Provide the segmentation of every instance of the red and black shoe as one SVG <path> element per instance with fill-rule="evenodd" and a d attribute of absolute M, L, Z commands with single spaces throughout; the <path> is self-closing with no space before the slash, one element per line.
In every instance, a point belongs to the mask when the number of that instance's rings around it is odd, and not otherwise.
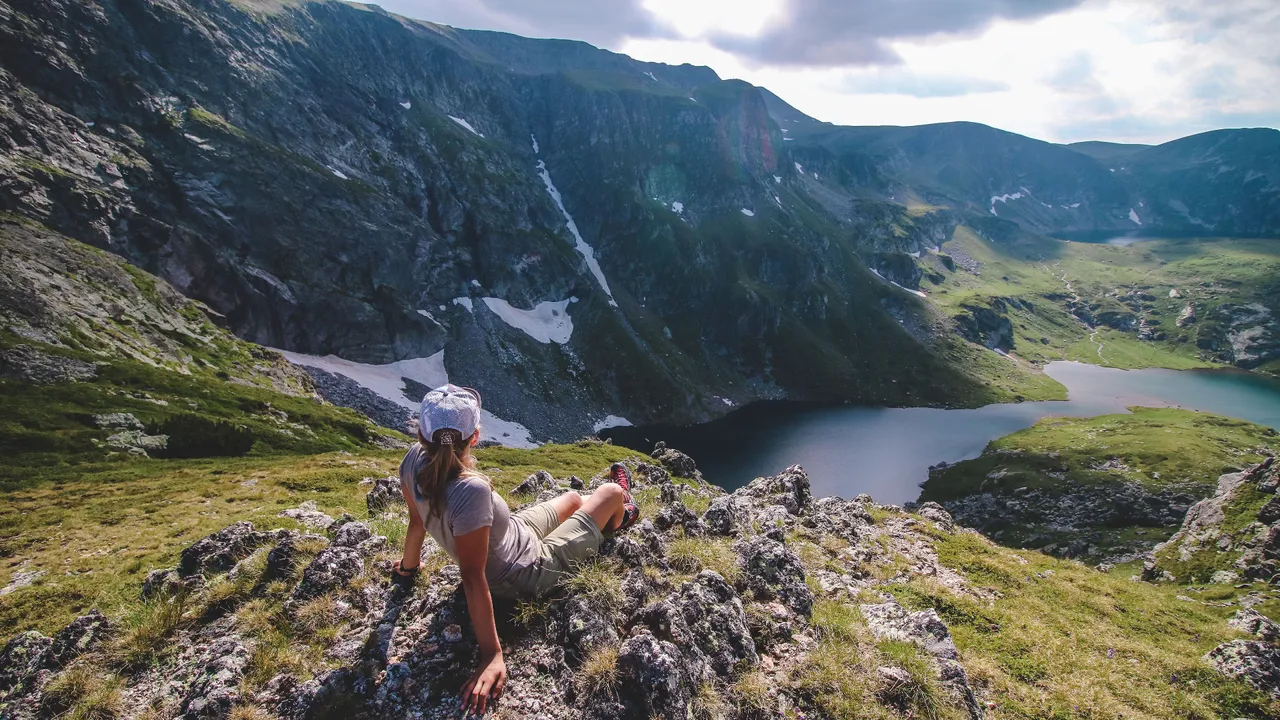
<path fill-rule="evenodd" d="M 615 463 L 611 465 L 609 473 L 611 481 L 620 486 L 626 494 L 627 502 L 632 502 L 631 489 L 631 477 L 630 473 L 625 466 L 619 463 Z"/>
<path fill-rule="evenodd" d="M 622 518 L 617 528 L 612 532 L 616 534 L 630 527 L 638 522 L 641 514 L 638 506 L 631 502 L 624 503 L 624 510 Z"/>

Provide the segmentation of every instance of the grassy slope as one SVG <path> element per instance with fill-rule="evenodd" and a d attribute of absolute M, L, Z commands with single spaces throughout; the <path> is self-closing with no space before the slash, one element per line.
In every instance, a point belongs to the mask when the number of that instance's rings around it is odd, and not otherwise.
<path fill-rule="evenodd" d="M 932 472 L 922 488 L 921 501 L 944 501 L 982 492 L 1008 494 L 1023 487 L 1050 491 L 1065 484 L 1096 485 L 1136 482 L 1153 491 L 1166 488 L 1204 498 L 1213 493 L 1219 475 L 1249 466 L 1263 459 L 1259 448 L 1279 445 L 1275 430 L 1236 420 L 1183 410 L 1136 408 L 1133 415 L 1114 415 L 1091 418 L 1047 418 L 1028 429 L 992 441 L 980 457 Z M 1108 527 L 1082 531 L 1067 531 L 1037 524 L 1011 524 L 997 533 L 1000 543 L 1014 547 L 1043 545 L 1085 537 L 1104 557 L 1165 540 L 1175 532 L 1177 527 Z M 1112 457 L 1128 469 L 1098 467 Z M 1134 567 L 1124 566 L 1121 574 L 1130 573 Z"/>
<path fill-rule="evenodd" d="M 31 586 L 0 597 L 0 638 L 31 627 L 49 634 L 92 606 L 112 611 L 135 600 L 142 579 L 150 569 L 173 564 L 182 548 L 208 534 L 239 520 L 249 520 L 263 528 L 298 527 L 294 521 L 276 517 L 280 511 L 311 499 L 324 512 L 365 517 L 363 478 L 393 475 L 402 455 L 395 450 L 354 454 L 343 452 L 318 455 L 186 460 L 136 460 L 48 470 L 22 488 L 0 491 L 0 586 L 8 583 L 15 571 L 43 570 L 49 573 Z M 609 464 L 633 453 L 610 445 L 548 446 L 531 452 L 497 448 L 478 452 L 478 466 L 491 476 L 499 490 L 507 494 L 532 471 L 545 468 L 560 478 L 574 473 L 586 479 L 606 469 Z M 381 528 L 402 537 L 404 528 Z"/>
<path fill-rule="evenodd" d="M 964 252 L 983 265 L 978 276 L 962 269 L 945 273 L 942 283 L 923 281 L 932 301 L 948 312 L 957 313 L 963 304 L 986 304 L 991 298 L 1002 297 L 1031 301 L 1034 310 L 1010 309 L 1015 331 L 1014 355 L 1038 365 L 1056 360 L 1074 360 L 1123 368 L 1158 367 L 1181 369 L 1212 366 L 1201 358 L 1195 344 L 1195 327 L 1180 331 L 1174 322 L 1187 302 L 1195 303 L 1202 318 L 1207 308 L 1259 299 L 1280 275 L 1280 243 L 1271 240 L 1205 239 L 1150 240 L 1125 247 L 1083 243 L 1069 243 L 1026 235 L 1002 243 L 990 242 L 962 226 L 943 250 Z M 1136 289 L 1151 293 L 1150 314 L 1168 338 L 1160 342 L 1139 342 L 1135 333 L 1102 328 L 1096 340 L 1103 344 L 1102 355 L 1082 324 L 1070 316 L 1062 300 L 1049 300 L 1045 295 L 1067 295 L 1066 280 L 1086 301 L 1099 303 L 1098 312 L 1126 310 L 1111 295 L 1118 289 Z M 1176 288 L 1184 297 L 1169 298 L 1169 291 Z"/>
<path fill-rule="evenodd" d="M 1212 489 L 1219 475 L 1246 467 L 1262 460 L 1255 448 L 1276 443 L 1277 432 L 1269 428 L 1208 414 L 1174 409 L 1136 408 L 1133 414 L 1082 418 L 1045 418 L 1034 426 L 990 442 L 980 457 L 934 471 L 923 487 L 922 500 L 947 500 L 979 492 L 1006 492 L 1021 487 L 1048 489 L 1068 481 L 1085 485 L 1128 481 L 1137 482 L 1151 489 L 1189 484 Z M 1093 469 L 1108 458 L 1116 458 L 1129 467 L 1128 471 Z M 997 480 L 987 477 L 998 470 L 1006 473 Z M 1050 477 L 1049 472 L 1062 473 L 1060 478 Z"/>

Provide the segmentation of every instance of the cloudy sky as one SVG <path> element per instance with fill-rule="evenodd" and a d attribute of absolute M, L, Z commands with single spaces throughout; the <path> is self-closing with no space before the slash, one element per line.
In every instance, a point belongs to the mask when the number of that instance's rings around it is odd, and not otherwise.
<path fill-rule="evenodd" d="M 1160 142 L 1219 127 L 1280 127 L 1280 0 L 814 0 L 378 0 L 384 8 L 404 15 L 467 28 L 501 30 L 529 36 L 579 39 L 644 60 L 709 65 L 725 78 L 740 78 L 768 88 L 803 111 L 821 120 L 850 125 L 907 125 L 968 119 L 1059 143 L 1093 139 L 1127 142 Z"/>

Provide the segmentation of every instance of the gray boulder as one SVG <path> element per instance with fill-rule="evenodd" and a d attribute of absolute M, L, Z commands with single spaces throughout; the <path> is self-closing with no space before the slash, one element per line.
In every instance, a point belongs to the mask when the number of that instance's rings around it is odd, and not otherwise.
<path fill-rule="evenodd" d="M 1204 657 L 1210 665 L 1224 675 L 1246 681 L 1255 688 L 1280 700 L 1280 647 L 1262 641 L 1236 640 L 1218 646 Z"/>
<path fill-rule="evenodd" d="M 26 682 L 42 667 L 53 640 L 35 631 L 27 631 L 11 638 L 0 652 L 0 694 L 11 693 L 15 695 L 22 694 Z"/>
<path fill-rule="evenodd" d="M 695 462 L 691 457 L 677 450 L 666 447 L 664 443 L 659 442 L 651 456 L 658 461 L 671 473 L 680 477 L 700 479 Z"/>
<path fill-rule="evenodd" d="M 181 708 L 183 720 L 201 720 L 213 718 L 225 718 L 240 697 L 239 684 L 251 656 L 248 650 L 237 638 L 228 637 L 217 640 L 209 649 L 206 661 L 195 680 L 191 684 L 183 700 Z"/>
<path fill-rule="evenodd" d="M 735 671 L 756 666 L 759 660 L 753 639 L 748 628 L 746 615 L 739 594 L 717 573 L 705 569 L 691 582 L 686 582 L 672 598 L 673 603 L 680 611 L 692 635 L 693 642 L 707 658 L 713 671 L 722 678 L 730 677 Z"/>
<path fill-rule="evenodd" d="M 363 542 L 372 538 L 373 534 L 368 525 L 362 522 L 348 522 L 339 527 L 334 535 L 333 545 L 343 547 L 357 547 Z"/>
<path fill-rule="evenodd" d="M 659 717 L 683 719 L 689 716 L 692 699 L 698 688 L 697 678 L 691 676 L 686 658 L 677 646 L 669 642 L 659 640 L 645 629 L 622 644 L 616 663 L 622 695 L 634 708 L 638 717 Z"/>
<path fill-rule="evenodd" d="M 310 563 L 304 571 L 302 580 L 295 590 L 290 601 L 295 604 L 310 600 L 343 586 L 358 575 L 363 569 L 362 554 L 356 549 L 351 547 L 333 546 L 325 549 Z"/>
<path fill-rule="evenodd" d="M 755 479 L 739 492 L 757 499 L 764 505 L 781 505 L 792 515 L 800 515 L 808 508 L 811 498 L 810 482 L 802 466 L 794 465 L 775 476 Z"/>
<path fill-rule="evenodd" d="M 1274 642 L 1280 641 L 1280 625 L 1252 608 L 1240 609 L 1228 622 L 1228 625 L 1233 628 L 1262 640 Z"/>
<path fill-rule="evenodd" d="M 713 500 L 703 516 L 703 521 L 709 533 L 719 536 L 737 536 L 747 528 L 750 520 L 750 504 L 748 500 L 737 495 L 719 496 Z"/>
<path fill-rule="evenodd" d="M 539 470 L 529 476 L 512 491 L 516 494 L 533 495 L 537 495 L 543 491 L 552 489 L 556 487 L 555 479 L 547 470 Z"/>
<path fill-rule="evenodd" d="M 920 516 L 935 523 L 943 530 L 951 530 L 954 526 L 954 522 L 950 513 L 945 510 L 942 506 L 935 502 L 925 502 L 918 507 L 916 511 Z"/>
<path fill-rule="evenodd" d="M 797 555 L 777 540 L 762 535 L 735 543 L 734 549 L 740 557 L 744 573 L 744 584 L 760 598 L 777 598 L 798 615 L 809 616 L 812 610 L 814 597 L 806 582 L 805 571 Z"/>
<path fill-rule="evenodd" d="M 404 506 L 405 502 L 399 479 L 395 477 L 374 478 L 373 486 L 366 496 L 366 503 L 368 511 L 371 516 L 377 515 L 391 508 L 398 506 Z"/>
<path fill-rule="evenodd" d="M 184 578 L 203 573 L 214 573 L 228 571 L 238 562 L 248 556 L 258 547 L 272 540 L 272 534 L 257 532 L 251 522 L 241 521 L 227 527 L 197 542 L 182 551 L 177 571 Z"/>

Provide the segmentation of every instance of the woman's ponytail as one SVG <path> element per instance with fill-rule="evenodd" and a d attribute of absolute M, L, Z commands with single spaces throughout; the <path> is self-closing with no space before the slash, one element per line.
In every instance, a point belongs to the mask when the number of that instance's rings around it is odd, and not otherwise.
<path fill-rule="evenodd" d="M 474 472 L 474 460 L 470 452 L 470 438 L 463 438 L 460 432 L 454 429 L 443 428 L 434 432 L 431 438 L 423 438 L 420 434 L 419 441 L 425 451 L 428 460 L 420 469 L 416 478 L 418 494 L 428 501 L 430 514 L 436 517 L 442 517 L 448 484 L 460 476 Z"/>

